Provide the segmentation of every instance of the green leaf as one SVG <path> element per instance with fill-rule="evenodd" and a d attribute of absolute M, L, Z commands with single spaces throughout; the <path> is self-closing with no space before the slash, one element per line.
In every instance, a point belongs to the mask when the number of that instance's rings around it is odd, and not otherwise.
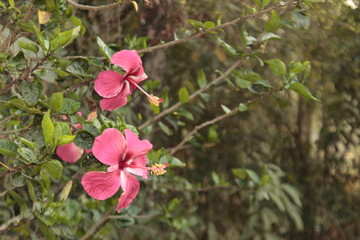
<path fill-rule="evenodd" d="M 247 175 L 245 169 L 241 168 L 234 168 L 236 169 L 231 169 L 232 173 L 237 177 L 241 179 L 245 179 Z"/>
<path fill-rule="evenodd" d="M 63 189 L 60 194 L 60 198 L 59 196 L 60 201 L 65 201 L 67 199 L 72 187 L 73 181 L 71 180 L 69 181 L 68 181 Z"/>
<path fill-rule="evenodd" d="M 36 154 L 31 150 L 27 148 L 18 148 L 17 151 L 21 157 L 28 161 L 29 162 L 34 163 L 38 162 L 38 160 Z"/>
<path fill-rule="evenodd" d="M 235 88 L 235 86 L 232 82 L 224 73 L 219 70 L 216 70 L 217 74 L 218 73 L 225 79 L 229 86 Z"/>
<path fill-rule="evenodd" d="M 134 218 L 126 217 L 128 218 L 121 218 L 114 221 L 116 227 L 119 228 L 131 227 L 132 226 L 136 223 Z"/>
<path fill-rule="evenodd" d="M 271 1 L 272 0 L 263 0 L 261 6 L 264 7 L 268 5 Z"/>
<path fill-rule="evenodd" d="M 22 81 L 20 84 L 20 89 L 23 97 L 26 102 L 30 105 L 34 105 L 37 103 L 40 96 L 40 90 L 37 85 L 33 82 Z"/>
<path fill-rule="evenodd" d="M 16 156 L 17 149 L 17 145 L 14 143 L 10 141 L 4 139 L 0 139 L 0 154 L 8 156 L 12 156 L 12 157 Z"/>
<path fill-rule="evenodd" d="M 92 123 L 86 122 L 88 123 L 84 123 L 82 126 L 83 130 L 85 130 L 91 133 L 92 135 L 97 136 L 100 134 L 98 128 L 97 128 L 92 124 L 94 123 Z"/>
<path fill-rule="evenodd" d="M 50 68 L 50 70 L 56 73 L 59 77 L 63 78 L 69 76 L 70 74 L 60 69 Z"/>
<path fill-rule="evenodd" d="M 63 122 L 57 122 L 57 125 L 58 123 L 61 127 L 61 131 L 62 135 L 72 135 L 71 132 L 71 130 L 68 124 L 69 123 Z"/>
<path fill-rule="evenodd" d="M 235 76 L 235 81 L 237 85 L 241 88 L 246 88 L 250 86 L 251 84 L 251 82 L 247 80 L 245 80 L 237 76 Z"/>
<path fill-rule="evenodd" d="M 219 185 L 220 183 L 220 178 L 216 172 L 212 171 L 211 176 L 213 181 L 215 185 Z"/>
<path fill-rule="evenodd" d="M 182 201 L 182 200 L 178 198 L 175 198 L 171 200 L 168 205 L 168 209 L 170 212 L 174 211 L 178 208 Z"/>
<path fill-rule="evenodd" d="M 80 107 L 81 103 L 69 98 L 64 98 L 63 101 L 62 109 L 59 112 L 62 114 L 72 114 L 76 112 L 77 112 Z"/>
<path fill-rule="evenodd" d="M 215 27 L 215 23 L 214 23 L 210 21 L 206 21 L 203 25 L 205 29 L 215 28 L 213 27 Z"/>
<path fill-rule="evenodd" d="M 11 8 L 14 8 L 15 6 L 15 1 L 13 0 L 8 0 L 8 2 Z"/>
<path fill-rule="evenodd" d="M 50 240 L 55 240 L 56 238 L 55 239 L 55 234 L 52 229 L 48 226 L 41 220 L 39 218 L 38 223 L 38 224 L 43 235 L 45 239 Z"/>
<path fill-rule="evenodd" d="M 285 63 L 278 59 L 270 59 L 265 61 L 269 66 L 273 73 L 280 77 L 286 74 L 286 67 Z"/>
<path fill-rule="evenodd" d="M 215 125 L 216 126 L 211 126 L 208 130 L 208 140 L 213 143 L 217 143 L 219 142 L 219 138 L 217 132 L 217 126 Z"/>
<path fill-rule="evenodd" d="M 82 23 L 81 19 L 73 15 L 73 16 L 70 17 L 69 20 L 74 26 L 80 26 L 81 30 L 80 29 L 81 36 L 85 36 L 84 35 L 86 31 L 86 28 L 84 24 Z"/>
<path fill-rule="evenodd" d="M 55 0 L 45 0 L 46 8 L 46 10 L 51 12 L 57 9 L 56 8 Z"/>
<path fill-rule="evenodd" d="M 266 88 L 273 88 L 270 82 L 266 80 L 260 80 L 253 82 L 253 85 L 260 85 Z"/>
<path fill-rule="evenodd" d="M 194 117 L 192 113 L 186 110 L 182 109 L 181 109 L 176 112 L 177 114 L 186 118 L 193 121 L 194 119 Z"/>
<path fill-rule="evenodd" d="M 281 187 L 291 198 L 296 205 L 300 207 L 302 206 L 301 200 L 300 198 L 300 194 L 298 190 L 294 187 L 288 184 L 282 184 Z"/>
<path fill-rule="evenodd" d="M 202 88 L 206 86 L 207 82 L 206 76 L 202 68 L 198 73 L 197 77 L 197 81 L 200 88 Z"/>
<path fill-rule="evenodd" d="M 189 19 L 186 21 L 195 27 L 195 28 L 199 29 L 203 27 L 204 26 L 202 22 L 196 20 L 190 19 Z"/>
<path fill-rule="evenodd" d="M 9 103 L 14 107 L 27 111 L 29 108 L 30 107 L 26 104 L 25 100 L 16 98 L 12 98 L 14 99 L 11 99 Z"/>
<path fill-rule="evenodd" d="M 63 135 L 58 142 L 57 145 L 64 145 L 70 143 L 74 141 L 76 137 L 75 135 Z"/>
<path fill-rule="evenodd" d="M 273 32 L 277 30 L 280 26 L 281 20 L 280 22 L 280 17 L 278 16 L 274 10 L 272 10 L 271 13 L 271 19 L 267 22 L 266 22 L 265 26 L 265 30 L 268 32 Z"/>
<path fill-rule="evenodd" d="M 167 127 L 164 123 L 160 122 L 158 124 L 162 131 L 169 136 L 170 136 L 174 133 L 173 132 L 168 126 Z"/>
<path fill-rule="evenodd" d="M 273 203 L 275 203 L 275 204 L 279 210 L 283 212 L 285 211 L 285 207 L 283 202 L 279 196 L 278 194 L 277 196 L 277 192 L 269 191 L 268 194 Z"/>
<path fill-rule="evenodd" d="M 110 60 L 110 59 L 114 53 L 114 51 L 104 43 L 100 37 L 97 37 L 97 43 L 99 47 L 100 52 L 109 60 Z"/>
<path fill-rule="evenodd" d="M 240 103 L 239 106 L 239 111 L 242 112 L 249 110 L 248 109 L 247 105 L 246 105 L 242 103 Z"/>
<path fill-rule="evenodd" d="M 253 171 L 249 169 L 245 169 L 245 171 L 247 175 L 253 182 L 258 183 L 260 182 L 260 179 L 258 175 Z"/>
<path fill-rule="evenodd" d="M 44 38 L 41 32 L 36 25 L 34 25 L 34 29 L 38 40 L 40 45 L 40 46 L 45 53 L 48 50 L 49 46 L 49 42 L 46 40 Z"/>
<path fill-rule="evenodd" d="M 28 188 L 28 192 L 30 197 L 33 202 L 36 202 L 36 197 L 34 187 L 32 183 L 30 182 L 32 181 L 26 181 L 27 183 Z"/>
<path fill-rule="evenodd" d="M 223 105 L 221 105 L 221 107 L 225 113 L 230 113 L 231 111 L 229 108 Z"/>
<path fill-rule="evenodd" d="M 26 202 L 24 198 L 20 195 L 14 191 L 11 190 L 9 191 L 8 192 L 13 199 L 22 207 L 26 207 Z"/>
<path fill-rule="evenodd" d="M 19 46 L 24 49 L 28 50 L 35 53 L 38 53 L 39 49 L 38 45 L 37 45 L 34 43 L 28 42 L 18 41 Z"/>
<path fill-rule="evenodd" d="M 63 94 L 61 93 L 53 93 L 50 99 L 50 109 L 55 112 L 61 110 L 63 106 Z"/>
<path fill-rule="evenodd" d="M 67 66 L 66 71 L 67 71 L 75 75 L 81 76 L 84 77 L 90 77 L 93 75 L 88 74 L 89 64 L 88 60 L 83 58 L 76 58 Z"/>
<path fill-rule="evenodd" d="M 247 81 L 254 82 L 262 79 L 262 77 L 257 73 L 256 73 L 250 69 L 243 69 L 239 71 L 233 71 L 233 75 L 234 73 L 235 77 L 238 77 Z"/>
<path fill-rule="evenodd" d="M 270 32 L 269 33 L 265 33 L 264 36 L 263 34 L 259 40 L 261 41 L 274 40 L 278 40 L 282 38 L 280 36 Z"/>
<path fill-rule="evenodd" d="M 55 130 L 54 125 L 50 117 L 50 113 L 49 111 L 45 113 L 41 124 L 43 133 L 44 139 L 45 144 L 50 145 L 54 144 L 53 143 L 53 138 L 54 132 Z"/>
<path fill-rule="evenodd" d="M 183 103 L 185 103 L 189 101 L 189 95 L 188 91 L 186 87 L 182 87 L 179 91 L 178 93 L 180 102 Z"/>
<path fill-rule="evenodd" d="M 30 32 L 33 33 L 37 28 L 36 24 L 31 20 L 26 21 L 28 22 L 20 21 L 17 22 L 20 27 L 26 32 Z"/>
<path fill-rule="evenodd" d="M 309 99 L 320 102 L 320 100 L 319 99 L 314 97 L 311 93 L 307 87 L 300 83 L 296 82 L 294 83 L 292 83 L 288 88 Z"/>
<path fill-rule="evenodd" d="M 53 137 L 53 142 L 55 146 L 59 145 L 58 143 L 60 140 L 62 136 L 62 127 L 59 122 L 55 122 L 54 127 L 55 127 Z"/>
<path fill-rule="evenodd" d="M 42 168 L 46 170 L 50 175 L 51 176 L 56 179 L 61 177 L 62 175 L 63 166 L 62 165 L 60 161 L 56 160 L 51 160 L 47 162 L 42 164 Z"/>
<path fill-rule="evenodd" d="M 56 35 L 54 39 L 52 39 L 51 44 L 51 48 L 52 52 L 55 52 L 69 45 L 79 36 L 81 28 L 82 27 L 78 26 L 72 29 L 61 33 Z"/>
<path fill-rule="evenodd" d="M 216 39 L 219 44 L 230 54 L 234 56 L 238 55 L 238 53 L 236 49 L 230 45 L 228 44 L 223 40 L 219 37 L 217 35 Z"/>
<path fill-rule="evenodd" d="M 159 163 L 164 164 L 165 162 L 168 163 L 170 168 L 173 167 L 184 167 L 187 165 L 179 159 L 175 157 L 167 155 L 165 155 L 163 156 L 159 159 Z"/>
<path fill-rule="evenodd" d="M 26 183 L 26 181 L 24 177 L 21 172 L 17 172 L 13 174 L 12 173 L 11 184 L 16 187 L 21 187 L 25 185 Z"/>
<path fill-rule="evenodd" d="M 75 145 L 83 149 L 91 149 L 93 145 L 94 141 L 94 136 L 90 133 L 87 131 L 84 130 L 77 132 L 76 137 L 74 141 Z"/>

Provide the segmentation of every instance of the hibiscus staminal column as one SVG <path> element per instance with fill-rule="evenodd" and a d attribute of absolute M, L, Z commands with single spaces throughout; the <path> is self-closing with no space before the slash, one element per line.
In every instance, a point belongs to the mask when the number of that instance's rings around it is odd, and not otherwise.
<path fill-rule="evenodd" d="M 130 83 L 140 90 L 140 91 L 146 95 L 150 103 L 156 106 L 159 106 L 160 103 L 165 101 L 163 99 L 153 95 L 154 94 L 149 94 L 137 84 L 134 82 L 130 81 Z"/>
<path fill-rule="evenodd" d="M 169 165 L 165 162 L 164 164 L 156 163 L 151 166 L 152 167 L 147 167 L 148 171 L 152 174 L 157 176 L 165 174 L 166 172 L 165 167 L 166 169 Z"/>

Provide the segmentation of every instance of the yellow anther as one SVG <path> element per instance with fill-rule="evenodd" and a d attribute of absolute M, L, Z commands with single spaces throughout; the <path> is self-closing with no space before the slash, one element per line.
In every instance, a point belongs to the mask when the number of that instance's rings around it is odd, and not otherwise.
<path fill-rule="evenodd" d="M 160 103 L 164 101 L 163 99 L 158 97 L 151 94 L 148 96 L 148 98 L 149 102 L 154 105 L 157 106 L 159 106 Z"/>
<path fill-rule="evenodd" d="M 148 169 L 150 173 L 157 176 L 165 174 L 166 172 L 165 168 L 169 166 L 167 163 L 162 164 L 156 163 L 154 164 L 150 167 L 146 168 Z"/>

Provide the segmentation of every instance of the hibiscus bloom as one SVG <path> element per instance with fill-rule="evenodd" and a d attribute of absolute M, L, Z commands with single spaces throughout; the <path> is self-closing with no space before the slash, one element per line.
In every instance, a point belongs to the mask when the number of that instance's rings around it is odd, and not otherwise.
<path fill-rule="evenodd" d="M 74 142 L 69 143 L 64 145 L 57 146 L 56 150 L 56 154 L 58 155 L 60 159 L 69 163 L 74 163 L 78 161 L 81 157 L 83 155 L 84 149 L 81 148 L 75 145 Z"/>
<path fill-rule="evenodd" d="M 148 177 L 148 169 L 155 174 L 155 170 L 165 172 L 163 168 L 167 166 L 162 165 L 148 168 L 146 167 L 147 161 L 146 155 L 151 148 L 152 150 L 152 144 L 147 140 L 140 140 L 138 136 L 129 129 L 125 129 L 125 136 L 118 130 L 113 128 L 105 129 L 102 134 L 95 138 L 94 144 L 92 150 L 95 157 L 101 162 L 110 166 L 107 170 L 107 172 L 94 171 L 86 173 L 82 178 L 81 182 L 86 192 L 92 197 L 99 200 L 104 200 L 114 195 L 121 186 L 123 192 L 120 197 L 116 208 L 119 213 L 122 208 L 127 208 L 138 193 L 140 188 L 140 184 L 138 179 L 133 174 L 140 176 L 146 180 Z"/>
<path fill-rule="evenodd" d="M 148 98 L 151 103 L 158 106 L 163 99 L 157 97 L 149 94 L 144 91 L 139 85 L 143 80 L 147 79 L 147 76 L 144 71 L 141 60 L 139 56 L 135 50 L 122 50 L 122 51 L 115 53 L 110 60 L 114 64 L 120 66 L 126 73 L 123 75 L 113 71 L 109 70 L 101 72 L 96 79 L 94 88 L 97 93 L 104 98 L 100 102 L 100 106 L 102 110 L 109 110 L 111 111 L 124 105 L 127 103 L 127 97 L 137 88 L 145 94 Z"/>
<path fill-rule="evenodd" d="M 74 142 L 73 142 L 66 144 L 58 146 L 57 146 L 56 150 L 56 154 L 58 155 L 60 159 L 69 163 L 74 163 L 78 161 L 82 156 L 84 152 L 84 149 L 80 148 L 81 147 L 76 146 Z M 91 112 L 88 116 L 87 121 L 92 121 L 95 117 L 96 119 L 97 115 L 96 112 Z M 80 129 L 82 128 L 81 124 L 77 123 L 79 124 L 76 124 L 76 127 Z M 67 120 L 66 114 L 61 117 L 65 120 Z M 78 116 L 82 116 L 82 112 L 77 112 Z M 85 149 L 86 153 L 90 153 L 91 149 L 87 150 L 86 151 Z"/>

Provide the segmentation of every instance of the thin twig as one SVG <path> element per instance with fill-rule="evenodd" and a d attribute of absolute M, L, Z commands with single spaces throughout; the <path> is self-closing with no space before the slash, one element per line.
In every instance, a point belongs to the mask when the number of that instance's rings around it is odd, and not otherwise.
<path fill-rule="evenodd" d="M 2 91 L 0 95 L 1 95 L 7 92 L 7 90 L 20 81 L 20 80 L 27 79 L 29 76 L 31 74 L 36 70 L 42 65 L 44 64 L 47 59 L 52 55 L 49 54 L 45 56 L 32 68 L 30 66 L 24 70 L 22 74 L 18 78 L 14 80 L 2 89 L 0 90 Z"/>
<path fill-rule="evenodd" d="M 267 13 L 275 9 L 280 8 L 285 8 L 287 11 L 291 5 L 296 4 L 297 0 L 289 0 L 288 2 L 282 3 L 277 4 L 268 8 L 247 16 L 238 18 L 229 22 L 224 23 L 213 28 L 210 28 L 204 31 L 202 31 L 194 35 L 179 39 L 175 40 L 162 44 L 161 44 L 143 49 L 137 50 L 137 53 L 140 54 L 152 52 L 152 51 L 170 47 L 179 44 L 195 39 L 200 38 L 208 34 L 219 30 L 226 27 L 234 25 L 238 23 L 246 21 L 246 20 L 254 18 Z M 65 58 L 69 59 L 80 58 L 84 56 L 68 56 Z M 104 57 L 91 57 L 93 58 L 97 58 L 103 60 L 107 59 Z M 69 3 L 69 1 L 73 2 L 71 0 L 67 0 Z M 124 2 L 120 3 L 123 4 Z"/>
<path fill-rule="evenodd" d="M 0 178 L 8 174 L 18 172 L 23 169 L 33 166 L 36 166 L 41 164 L 43 163 L 31 163 L 23 166 L 17 167 L 12 168 L 12 169 L 5 172 L 3 172 L 0 174 Z"/>
<path fill-rule="evenodd" d="M 6 122 L 10 120 L 16 116 L 17 115 L 12 114 L 14 115 L 11 115 L 6 118 L 0 122 L 0 126 L 4 124 Z"/>
<path fill-rule="evenodd" d="M 120 3 L 121 2 L 118 2 L 106 5 L 96 6 L 85 5 L 79 4 L 71 0 L 66 0 L 68 4 L 69 4 L 79 9 L 93 11 L 97 11 L 101 10 L 110 9 L 116 7 L 120 7 L 118 6 L 124 5 L 130 2 L 130 0 L 125 0 Z"/>
<path fill-rule="evenodd" d="M 171 191 L 180 192 L 204 192 L 216 190 L 225 190 L 240 189 L 240 187 L 229 185 L 231 186 L 212 186 L 200 188 L 187 189 L 183 188 L 176 188 L 163 185 L 158 185 L 158 187 L 164 188 Z M 242 187 L 241 189 L 243 189 Z"/>
<path fill-rule="evenodd" d="M 213 119 L 205 122 L 195 127 L 192 131 L 187 134 L 179 144 L 172 148 L 169 155 L 174 155 L 177 151 L 181 149 L 184 144 L 190 139 L 190 137 L 197 133 L 200 129 L 204 128 L 210 125 L 212 125 L 238 112 L 239 110 L 239 108 L 237 107 L 228 112 Z M 263 98 L 265 96 L 269 95 L 273 93 L 274 92 L 270 91 L 263 94 L 256 98 L 249 100 L 244 104 L 247 105 L 248 105 Z"/>
<path fill-rule="evenodd" d="M 210 28 L 204 31 L 202 31 L 194 35 L 183 38 L 169 42 L 144 49 L 138 50 L 138 54 L 148 53 L 158 49 L 167 48 L 173 46 L 177 44 L 183 43 L 193 39 L 200 38 L 212 32 L 216 32 L 216 31 L 226 27 L 234 25 L 238 23 L 246 21 L 246 20 L 254 18 L 278 8 L 286 8 L 286 9 L 293 4 L 297 3 L 296 2 L 295 0 L 291 0 L 284 3 L 280 3 L 250 15 L 238 18 L 234 20 L 217 26 L 213 28 Z"/>
<path fill-rule="evenodd" d="M 22 216 L 18 215 L 10 219 L 6 222 L 1 225 L 0 228 L 0 235 L 1 237 L 1 233 L 6 233 L 12 229 L 16 228 L 17 227 L 21 226 L 27 223 L 32 221 L 34 218 L 34 216 L 32 216 L 29 218 L 23 218 Z M 9 190 L 11 190 L 10 188 Z"/>
<path fill-rule="evenodd" d="M 5 131 L 0 132 L 0 135 L 5 135 L 11 133 L 17 132 L 25 130 L 26 130 L 30 129 L 27 127 L 25 128 L 18 129 Z"/>
<path fill-rule="evenodd" d="M 22 220 L 22 217 L 19 215 L 16 216 L 10 219 L 6 222 L 1 225 L 0 228 L 0 233 L 5 232 L 10 229 L 10 225 L 14 224 L 15 223 L 16 223 L 15 226 Z"/>
<path fill-rule="evenodd" d="M 202 88 L 199 89 L 189 96 L 189 102 L 198 96 L 202 93 L 208 90 L 211 86 L 216 84 L 220 82 L 235 69 L 240 65 L 241 61 L 242 60 L 237 60 L 229 69 L 228 68 L 224 74 L 218 77 L 206 85 Z M 154 117 L 144 123 L 138 127 L 139 131 L 143 129 L 149 125 L 157 121 L 162 118 L 178 109 L 184 103 L 178 102 L 177 103 L 166 109 Z"/>
<path fill-rule="evenodd" d="M 144 215 L 136 215 L 132 216 L 126 215 L 109 215 L 115 210 L 111 208 L 104 214 L 102 218 L 95 223 L 85 234 L 80 240 L 85 240 L 92 236 L 96 233 L 97 228 L 105 223 L 107 220 L 112 219 L 113 219 L 134 218 L 139 219 L 151 218 L 163 215 L 163 214 Z"/>
<path fill-rule="evenodd" d="M 90 83 L 95 80 L 92 79 L 87 80 L 82 82 L 80 82 L 68 88 L 61 92 L 63 94 L 80 86 L 84 85 L 88 83 Z"/>
<path fill-rule="evenodd" d="M 96 231 L 98 227 L 106 222 L 109 218 L 109 217 L 114 210 L 115 209 L 111 208 L 107 211 L 106 211 L 102 218 L 97 221 L 85 234 L 84 236 L 79 239 L 81 240 L 85 240 L 92 236 Z"/>

